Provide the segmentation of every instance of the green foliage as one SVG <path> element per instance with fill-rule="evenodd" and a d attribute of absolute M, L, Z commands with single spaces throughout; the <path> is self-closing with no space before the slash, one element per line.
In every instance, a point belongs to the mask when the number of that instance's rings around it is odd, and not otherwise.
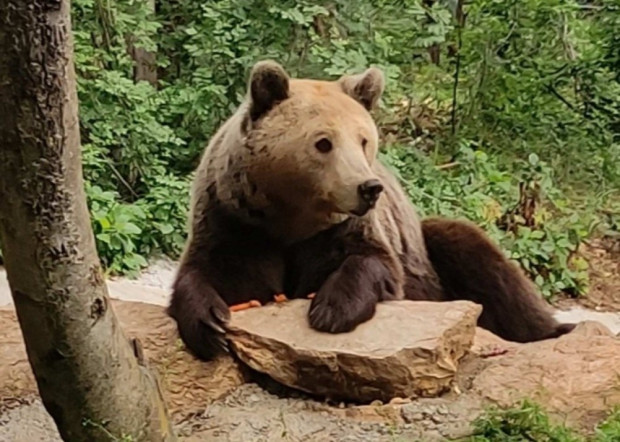
<path fill-rule="evenodd" d="M 598 426 L 595 431 L 596 435 L 596 442 L 615 442 L 620 440 L 620 408 L 616 407 L 607 419 Z"/>
<path fill-rule="evenodd" d="M 548 416 L 541 407 L 529 401 L 524 401 L 521 405 L 515 408 L 508 409 L 490 408 L 486 414 L 476 420 L 475 424 L 475 436 L 471 437 L 469 442 L 516 442 L 525 441 L 548 442 L 608 442 L 620 440 L 620 410 L 613 411 L 608 418 L 598 425 L 593 436 L 587 438 L 580 435 L 575 431 L 564 426 L 552 424 Z"/>
<path fill-rule="evenodd" d="M 556 0 L 523 0 L 507 2 L 481 0 L 473 2 L 468 10 L 468 21 L 463 33 L 462 70 L 462 102 L 459 128 L 463 137 L 474 139 L 500 152 L 537 153 L 544 159 L 563 166 L 567 174 L 596 177 L 596 184 L 618 179 L 618 137 L 617 133 L 619 84 L 617 76 L 601 53 L 606 44 L 599 32 L 612 33 L 610 19 L 618 20 L 619 8 L 599 9 L 586 10 L 595 12 L 584 13 L 582 5 L 578 1 Z M 574 164 L 580 164 L 579 170 L 575 170 Z"/>
<path fill-rule="evenodd" d="M 134 46 L 152 50 L 156 49 L 154 38 L 162 26 L 147 10 L 144 2 L 122 1 L 81 0 L 73 3 L 73 9 L 81 132 L 83 148 L 84 175 L 88 183 L 87 192 L 99 254 L 108 271 L 134 274 L 147 263 L 145 257 L 155 250 L 177 256 L 182 249 L 188 200 L 190 163 L 186 140 L 178 136 L 173 126 L 175 113 L 167 89 L 158 90 L 148 83 L 134 81 L 133 62 L 128 51 L 129 34 Z"/>
<path fill-rule="evenodd" d="M 564 427 L 551 425 L 547 415 L 535 404 L 526 401 L 518 408 L 505 410 L 497 409 L 492 409 L 484 416 L 475 422 L 475 428 L 476 436 L 472 437 L 472 442 L 505 442 L 533 440 L 539 442 L 577 442 L 582 441 L 572 431 Z"/>
<path fill-rule="evenodd" d="M 156 2 L 156 12 L 148 10 L 148 3 L 129 0 L 75 0 L 72 5 L 84 165 L 90 207 L 100 256 L 110 272 L 136 272 L 155 251 L 178 257 L 185 238 L 190 176 L 208 139 L 244 97 L 248 69 L 259 59 L 272 58 L 281 62 L 292 75 L 331 79 L 377 64 L 389 78 L 383 107 L 377 115 L 387 149 L 382 156 L 400 175 L 412 199 L 423 213 L 469 218 L 484 227 L 512 259 L 519 261 L 548 297 L 561 290 L 578 295 L 587 288 L 586 264 L 575 252 L 581 241 L 600 224 L 609 232 L 618 232 L 618 191 L 620 181 L 620 55 L 617 30 L 620 25 L 620 10 L 616 0 L 602 0 L 593 5 L 575 0 L 475 0 L 463 6 L 458 0 L 422 1 L 379 0 L 314 2 L 307 0 L 233 0 Z M 157 52 L 157 86 L 135 79 L 133 47 Z M 457 162 L 457 166 L 439 170 L 434 166 Z M 532 211 L 526 207 L 531 196 L 535 201 Z"/>
<path fill-rule="evenodd" d="M 512 170 L 503 170 L 498 166 L 498 162 L 481 150 L 475 150 L 463 143 L 454 158 L 456 167 L 446 170 L 438 170 L 430 157 L 417 151 L 391 147 L 382 157 L 395 171 L 422 215 L 442 215 L 447 217 L 469 219 L 481 226 L 507 251 L 507 256 L 519 262 L 547 297 L 561 290 L 581 295 L 587 286 L 587 263 L 574 254 L 580 242 L 591 233 L 597 222 L 597 217 L 578 216 L 564 207 L 566 202 L 561 199 L 561 193 L 556 186 L 552 169 L 535 155 L 530 155 L 527 161 L 516 161 Z M 527 183 L 541 201 L 525 219 L 520 206 L 520 183 Z"/>
<path fill-rule="evenodd" d="M 157 185 L 152 185 L 149 193 L 135 203 L 136 207 L 140 207 L 146 215 L 143 226 L 144 235 L 142 237 L 141 250 L 145 255 L 156 251 L 165 253 L 174 256 L 181 252 L 185 241 L 185 229 L 187 222 L 189 197 L 190 176 L 180 179 L 174 175 L 164 175 L 158 179 Z"/>
<path fill-rule="evenodd" d="M 93 231 L 95 235 L 98 253 L 107 269 L 111 271 L 119 271 L 124 270 L 135 273 L 141 267 L 146 265 L 146 259 L 137 253 L 137 244 L 140 240 L 143 231 L 136 223 L 144 221 L 146 217 L 145 213 L 136 205 L 118 202 L 118 194 L 112 191 L 104 191 L 98 186 L 87 186 L 87 192 L 91 213 Z"/>
<path fill-rule="evenodd" d="M 86 189 L 98 254 L 109 272 L 133 275 L 148 263 L 144 257 L 156 251 L 174 255 L 181 253 L 185 239 L 183 234 L 186 222 L 189 190 L 188 181 L 181 181 L 171 177 L 163 176 L 160 180 L 159 185 L 153 186 L 151 192 L 133 204 L 121 202 L 118 194 L 114 191 L 104 191 L 98 186 L 87 185 Z"/>

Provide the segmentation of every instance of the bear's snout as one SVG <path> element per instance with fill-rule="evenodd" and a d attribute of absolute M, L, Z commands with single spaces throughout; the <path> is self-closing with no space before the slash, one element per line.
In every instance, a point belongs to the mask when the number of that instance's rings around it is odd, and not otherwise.
<path fill-rule="evenodd" d="M 372 179 L 364 182 L 358 186 L 359 203 L 357 209 L 351 212 L 356 215 L 361 216 L 367 213 L 370 209 L 374 207 L 381 193 L 384 189 L 384 187 L 380 181 L 376 179 Z"/>
<path fill-rule="evenodd" d="M 358 192 L 362 199 L 366 202 L 370 204 L 374 204 L 377 200 L 384 187 L 378 179 L 372 179 L 367 181 L 366 181 L 358 186 Z"/>

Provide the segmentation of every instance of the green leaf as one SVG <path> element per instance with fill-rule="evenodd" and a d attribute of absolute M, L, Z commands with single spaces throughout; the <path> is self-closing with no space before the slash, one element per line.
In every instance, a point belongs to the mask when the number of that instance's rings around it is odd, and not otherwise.
<path fill-rule="evenodd" d="M 137 235 L 141 233 L 142 231 L 139 227 L 132 223 L 128 222 L 129 223 L 124 224 L 122 231 L 124 233 L 130 235 Z"/>
<path fill-rule="evenodd" d="M 111 226 L 111 224 L 109 220 L 105 217 L 98 219 L 99 224 L 101 225 L 102 229 L 106 230 L 110 228 Z"/>
<path fill-rule="evenodd" d="M 101 233 L 96 235 L 97 240 L 106 244 L 110 245 L 111 243 L 111 239 L 109 234 L 105 233 Z"/>
<path fill-rule="evenodd" d="M 173 232 L 174 231 L 174 227 L 172 225 L 168 224 L 166 224 L 156 223 L 155 226 L 159 229 L 162 234 L 167 235 Z"/>

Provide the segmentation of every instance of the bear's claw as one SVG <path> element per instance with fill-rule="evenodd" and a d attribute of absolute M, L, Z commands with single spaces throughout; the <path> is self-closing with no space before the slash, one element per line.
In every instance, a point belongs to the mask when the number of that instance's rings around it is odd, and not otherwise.
<path fill-rule="evenodd" d="M 204 323 L 211 328 L 217 332 L 221 334 L 225 334 L 225 330 L 214 318 L 210 317 L 203 319 Z"/>
<path fill-rule="evenodd" d="M 313 299 L 309 310 L 308 316 L 311 327 L 318 331 L 332 333 L 339 333 L 348 332 L 354 329 L 357 324 L 348 317 L 343 309 L 331 304 L 324 298 L 317 298 Z"/>

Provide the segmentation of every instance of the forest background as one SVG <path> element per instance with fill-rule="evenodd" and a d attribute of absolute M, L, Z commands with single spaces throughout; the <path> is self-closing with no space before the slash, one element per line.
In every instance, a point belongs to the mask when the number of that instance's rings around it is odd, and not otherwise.
<path fill-rule="evenodd" d="M 382 68 L 387 76 L 387 91 L 376 117 L 382 134 L 381 157 L 398 175 L 421 214 L 468 218 L 483 227 L 530 275 L 548 298 L 561 293 L 574 297 L 588 292 L 588 263 L 578 246 L 593 237 L 619 238 L 620 229 L 620 1 L 616 0 L 408 0 L 333 0 L 326 2 L 278 0 L 151 1 L 117 0 L 73 0 L 72 9 L 84 169 L 88 202 L 100 257 L 109 273 L 135 274 L 157 254 L 178 258 L 186 238 L 190 180 L 208 139 L 243 99 L 248 71 L 257 60 L 271 58 L 281 63 L 294 76 L 335 79 L 343 74 L 359 72 L 372 65 Z"/>

